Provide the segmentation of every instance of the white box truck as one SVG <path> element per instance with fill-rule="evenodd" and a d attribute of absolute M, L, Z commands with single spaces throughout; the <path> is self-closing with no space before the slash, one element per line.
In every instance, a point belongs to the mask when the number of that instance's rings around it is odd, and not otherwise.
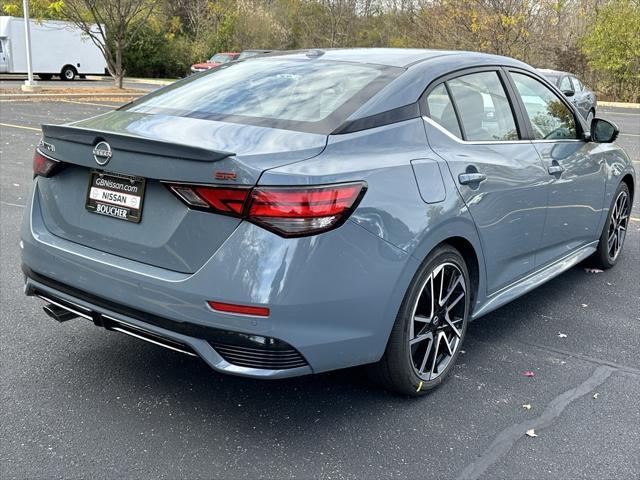
<path fill-rule="evenodd" d="M 105 75 L 106 62 L 100 50 L 89 37 L 71 22 L 48 20 L 38 21 L 30 19 L 30 30 L 32 51 L 31 53 L 33 72 L 44 80 L 49 80 L 55 75 L 64 80 L 72 80 L 79 75 L 95 74 Z M 27 73 L 27 66 L 24 24 L 24 18 L 5 16 L 0 16 L 0 73 Z M 92 29 L 98 30 L 97 25 L 93 25 Z"/>

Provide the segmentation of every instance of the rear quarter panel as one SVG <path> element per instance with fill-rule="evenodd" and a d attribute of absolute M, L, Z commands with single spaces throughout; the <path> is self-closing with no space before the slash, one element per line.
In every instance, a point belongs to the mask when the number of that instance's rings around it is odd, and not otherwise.
<path fill-rule="evenodd" d="M 452 237 L 462 237 L 473 245 L 480 267 L 480 278 L 477 300 L 483 300 L 485 291 L 484 262 L 477 232 L 468 210 L 458 193 L 444 161 L 434 154 L 427 145 L 422 119 L 418 118 L 359 132 L 330 136 L 325 151 L 317 157 L 304 161 L 266 171 L 260 179 L 259 184 L 275 185 L 305 184 L 309 185 L 353 181 L 366 181 L 368 189 L 361 202 L 348 220 L 407 253 L 417 262 L 407 262 L 407 270 L 391 304 L 387 317 L 391 320 L 390 329 L 409 282 L 416 272 L 417 267 L 438 244 Z M 424 161 L 437 162 L 442 176 L 433 183 L 444 187 L 444 195 L 429 204 L 421 195 L 411 162 L 420 163 Z"/>

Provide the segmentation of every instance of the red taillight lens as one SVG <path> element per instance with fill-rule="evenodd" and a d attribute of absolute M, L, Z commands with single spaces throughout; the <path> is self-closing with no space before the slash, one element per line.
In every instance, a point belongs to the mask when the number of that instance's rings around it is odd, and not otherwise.
<path fill-rule="evenodd" d="M 243 212 L 244 204 L 249 192 L 248 189 L 240 188 L 230 188 L 232 189 L 222 188 L 196 187 L 194 189 L 196 193 L 208 203 L 214 209 L 222 212 L 241 215 Z"/>
<path fill-rule="evenodd" d="M 33 172 L 34 176 L 50 177 L 61 167 L 62 163 L 43 154 L 37 149 L 36 149 L 34 153 L 33 160 Z"/>
<path fill-rule="evenodd" d="M 234 188 L 211 186 L 183 185 L 170 185 L 169 188 L 183 200 L 189 206 L 208 210 L 228 215 L 241 216 L 243 212 L 245 202 L 250 192 L 250 188 Z"/>
<path fill-rule="evenodd" d="M 253 190 L 248 215 L 249 220 L 277 233 L 284 236 L 302 236 L 320 232 L 336 227 L 344 221 L 357 204 L 364 190 L 364 183 L 358 182 L 354 183 L 326 186 L 301 188 L 295 187 L 282 187 L 278 188 L 260 187 Z"/>
<path fill-rule="evenodd" d="M 259 307 L 243 305 L 225 303 L 213 301 L 208 301 L 207 303 L 213 310 L 226 313 L 267 317 L 269 316 L 269 308 L 265 307 Z"/>
<path fill-rule="evenodd" d="M 247 187 L 233 188 L 218 186 L 178 185 L 168 185 L 171 191 L 191 207 L 244 218 L 282 236 L 289 237 L 303 236 L 319 233 L 336 227 L 345 221 L 361 199 L 366 189 L 365 182 L 348 183 L 324 186 L 302 187 L 257 187 L 252 189 Z"/>

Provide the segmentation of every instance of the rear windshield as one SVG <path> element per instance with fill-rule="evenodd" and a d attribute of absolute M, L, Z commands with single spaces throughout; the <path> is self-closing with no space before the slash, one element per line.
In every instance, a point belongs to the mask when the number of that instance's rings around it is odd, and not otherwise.
<path fill-rule="evenodd" d="M 209 62 L 214 63 L 224 63 L 229 62 L 233 60 L 233 56 L 232 55 L 224 54 L 214 54 L 209 60 Z"/>
<path fill-rule="evenodd" d="M 134 112 L 183 116 L 327 134 L 334 130 L 352 113 L 399 73 L 401 69 L 374 65 L 323 61 L 316 59 L 303 60 L 271 57 L 267 58 L 256 58 L 220 66 L 205 73 L 193 76 L 144 97 L 124 108 Z"/>

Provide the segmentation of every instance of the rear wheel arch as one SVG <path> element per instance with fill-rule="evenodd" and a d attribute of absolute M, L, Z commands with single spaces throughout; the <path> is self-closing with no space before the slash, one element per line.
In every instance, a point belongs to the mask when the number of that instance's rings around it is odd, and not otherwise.
<path fill-rule="evenodd" d="M 633 205 L 634 195 L 634 180 L 631 174 L 627 174 L 622 178 L 621 182 L 624 182 L 627 186 L 629 190 L 630 200 L 630 204 Z"/>
<path fill-rule="evenodd" d="M 480 262 L 479 257 L 473 245 L 470 241 L 463 237 L 456 236 L 448 238 L 435 247 L 436 249 L 441 245 L 446 244 L 451 246 L 457 250 L 462 256 L 466 264 L 471 283 L 471 300 L 470 304 L 473 313 L 473 308 L 478 297 L 479 286 L 480 282 Z"/>

